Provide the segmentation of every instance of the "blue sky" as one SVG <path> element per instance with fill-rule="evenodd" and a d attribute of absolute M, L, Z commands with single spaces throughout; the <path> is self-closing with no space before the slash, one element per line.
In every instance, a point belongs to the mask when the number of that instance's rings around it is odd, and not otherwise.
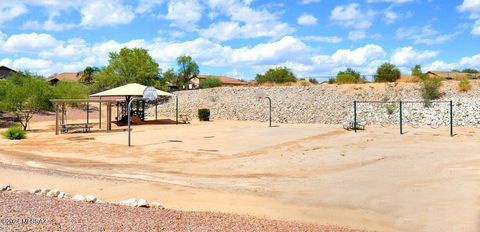
<path fill-rule="evenodd" d="M 47 76 L 58 72 L 83 70 L 84 66 L 105 66 L 108 62 L 108 53 L 126 47 L 145 47 L 164 70 L 175 65 L 175 58 L 182 54 L 190 55 L 199 63 L 201 73 L 233 76 L 251 80 L 256 74 L 274 66 L 287 66 L 299 76 L 323 76 L 332 75 L 350 66 L 366 75 L 374 73 L 377 66 L 384 62 L 393 62 L 406 74 L 414 64 L 422 64 L 424 70 L 445 70 L 467 68 L 480 68 L 480 0 L 447 1 L 433 0 L 372 0 L 350 1 L 312 0 L 279 0 L 275 1 L 255 0 L 110 0 L 103 1 L 85 0 L 0 0 L 0 64 L 21 70 L 29 70 Z"/>

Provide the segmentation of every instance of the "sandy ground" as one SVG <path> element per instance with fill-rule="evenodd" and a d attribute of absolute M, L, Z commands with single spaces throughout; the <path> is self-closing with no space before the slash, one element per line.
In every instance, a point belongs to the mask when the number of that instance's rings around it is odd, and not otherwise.
<path fill-rule="evenodd" d="M 434 129 L 426 128 L 406 128 L 407 134 L 400 136 L 396 127 L 385 128 L 372 126 L 358 133 L 344 131 L 340 126 L 312 125 L 281 125 L 271 128 L 265 123 L 229 121 L 217 121 L 184 125 L 149 125 L 135 126 L 132 133 L 133 147 L 127 147 L 127 133 L 121 128 L 114 128 L 114 132 L 108 134 L 102 131 L 55 136 L 50 122 L 35 122 L 27 140 L 17 141 L 0 140 L 0 183 L 10 183 L 14 188 L 27 189 L 38 187 L 58 188 L 69 193 L 93 194 L 104 200 L 117 201 L 133 197 L 163 202 L 167 208 L 175 209 L 245 214 L 262 217 L 347 226 L 360 229 L 383 231 L 480 231 L 480 225 L 480 137 L 478 129 L 456 128 L 456 136 L 450 138 L 447 128 Z"/>

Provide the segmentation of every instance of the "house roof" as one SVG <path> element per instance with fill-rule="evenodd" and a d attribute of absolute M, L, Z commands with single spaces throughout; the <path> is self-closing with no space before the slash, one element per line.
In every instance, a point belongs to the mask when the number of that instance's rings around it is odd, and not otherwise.
<path fill-rule="evenodd" d="M 437 75 L 436 76 L 447 78 L 450 77 L 465 77 L 467 73 L 458 72 L 440 71 L 428 71 L 427 74 Z"/>
<path fill-rule="evenodd" d="M 0 66 L 0 69 L 9 70 L 7 71 L 17 72 L 17 71 L 10 68 L 6 66 L 2 66 L 4 65 Z"/>
<path fill-rule="evenodd" d="M 90 95 L 90 97 L 112 97 L 131 96 L 143 96 L 143 93 L 146 87 L 146 86 L 140 84 L 134 83 L 132 83 L 108 90 L 94 94 Z M 159 90 L 157 88 L 157 92 L 158 96 L 174 96 L 173 94 Z"/>
<path fill-rule="evenodd" d="M 55 80 L 62 81 L 73 81 L 71 82 L 79 81 L 81 77 L 82 77 L 81 72 L 63 72 L 65 73 L 61 73 L 55 74 L 49 77 L 48 78 L 49 81 Z"/>
<path fill-rule="evenodd" d="M 222 76 L 220 76 L 204 75 L 201 74 L 197 76 L 197 78 L 202 79 L 206 79 L 208 77 L 214 77 L 219 79 L 223 84 L 240 85 L 247 85 L 247 83 L 241 81 L 241 80 L 234 78 Z"/>

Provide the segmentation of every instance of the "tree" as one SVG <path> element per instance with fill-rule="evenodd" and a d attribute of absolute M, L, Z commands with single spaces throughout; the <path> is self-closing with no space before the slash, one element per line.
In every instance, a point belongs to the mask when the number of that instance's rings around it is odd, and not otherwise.
<path fill-rule="evenodd" d="M 87 66 L 84 70 L 82 74 L 82 76 L 79 81 L 82 83 L 87 84 L 92 84 L 93 82 L 93 74 L 96 73 L 100 72 L 100 68 L 96 67 Z"/>
<path fill-rule="evenodd" d="M 475 69 L 467 68 L 465 69 L 463 69 L 462 72 L 464 73 L 468 73 L 472 74 L 479 73 L 479 71 Z"/>
<path fill-rule="evenodd" d="M 197 77 L 200 71 L 199 72 L 199 67 L 197 64 L 190 56 L 182 55 L 177 58 L 177 64 L 179 68 L 177 72 L 177 86 L 182 85 L 188 85 L 193 78 Z"/>
<path fill-rule="evenodd" d="M 411 75 L 419 78 L 422 80 L 426 78 L 426 74 L 422 72 L 421 65 L 418 64 L 416 65 L 412 68 L 411 69 Z"/>
<path fill-rule="evenodd" d="M 107 89 L 113 88 L 130 83 L 137 83 L 149 86 L 154 86 L 158 87 L 160 84 L 160 75 L 161 71 L 158 64 L 155 61 L 148 53 L 147 49 L 137 48 L 122 48 L 119 53 L 113 52 L 109 54 L 109 65 L 103 68 L 98 74 L 94 75 L 93 91 L 101 91 Z"/>
<path fill-rule="evenodd" d="M 222 82 L 219 78 L 212 76 L 210 76 L 204 79 L 200 80 L 200 88 L 204 89 L 207 88 L 212 88 L 222 86 L 223 83 Z"/>
<path fill-rule="evenodd" d="M 393 64 L 387 62 L 378 67 L 378 68 L 375 75 L 374 76 L 374 81 L 377 82 L 394 82 L 399 79 L 400 79 L 401 73 L 399 69 Z"/>
<path fill-rule="evenodd" d="M 296 77 L 288 68 L 284 67 L 278 67 L 274 68 L 271 68 L 268 70 L 263 74 L 257 74 L 256 77 L 256 82 L 259 84 L 270 82 L 273 83 L 279 83 L 296 82 L 297 78 Z"/>
<path fill-rule="evenodd" d="M 42 77 L 27 73 L 18 72 L 9 77 L 3 84 L 3 96 L 0 103 L 0 107 L 2 111 L 11 112 L 18 121 L 20 121 L 24 131 L 28 128 L 29 123 L 34 114 L 44 110 L 52 110 L 52 103 L 49 101 L 53 96 L 51 88 L 47 81 Z"/>
<path fill-rule="evenodd" d="M 171 68 L 169 69 L 163 73 L 163 79 L 171 85 L 173 85 L 179 87 L 182 85 L 179 82 L 178 76 L 177 75 L 174 70 L 174 69 Z"/>
<path fill-rule="evenodd" d="M 351 68 L 348 68 L 344 71 L 342 71 L 337 74 L 336 79 L 336 83 L 342 84 L 349 83 L 358 83 L 363 82 L 363 78 L 362 80 L 360 73 Z"/>
<path fill-rule="evenodd" d="M 88 98 L 88 94 L 89 92 L 88 87 L 80 83 L 75 82 L 61 81 L 63 82 L 58 82 L 53 88 L 53 97 L 57 99 L 83 99 Z"/>

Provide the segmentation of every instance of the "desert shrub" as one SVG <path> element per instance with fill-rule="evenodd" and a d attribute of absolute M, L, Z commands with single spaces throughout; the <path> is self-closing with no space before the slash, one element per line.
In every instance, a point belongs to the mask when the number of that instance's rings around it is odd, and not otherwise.
<path fill-rule="evenodd" d="M 338 74 L 336 78 L 336 83 L 340 84 L 357 83 L 358 83 L 358 79 L 357 77 L 350 74 Z"/>
<path fill-rule="evenodd" d="M 11 140 L 20 140 L 26 138 L 26 132 L 21 125 L 12 125 L 14 126 L 10 126 L 3 134 L 4 137 Z"/>
<path fill-rule="evenodd" d="M 198 112 L 198 117 L 200 121 L 209 121 L 210 115 L 210 110 L 208 109 L 202 108 L 204 109 L 199 109 Z"/>
<path fill-rule="evenodd" d="M 337 83 L 336 82 L 336 78 L 334 77 L 332 77 L 328 79 L 328 83 L 331 84 Z"/>
<path fill-rule="evenodd" d="M 430 105 L 431 101 L 439 98 L 440 96 L 440 91 L 439 89 L 441 85 L 441 79 L 437 78 L 428 78 L 422 81 L 422 86 L 421 90 L 422 92 L 422 96 L 424 100 L 426 105 Z"/>
<path fill-rule="evenodd" d="M 336 79 L 336 83 L 342 84 L 353 83 L 359 83 L 363 82 L 363 79 L 361 77 L 359 72 L 357 72 L 351 68 L 348 68 L 344 71 L 342 71 L 337 74 Z"/>
<path fill-rule="evenodd" d="M 277 83 L 281 83 L 296 82 L 297 80 L 296 76 L 287 68 L 285 67 L 277 67 L 275 68 L 271 68 L 264 73 L 266 74 L 257 74 L 256 77 L 256 81 L 259 85 L 260 84 L 268 82 Z"/>
<path fill-rule="evenodd" d="M 471 85 L 469 79 L 466 78 L 464 79 L 460 81 L 459 80 L 458 86 L 458 90 L 462 92 L 466 92 L 470 90 L 471 89 Z"/>
<path fill-rule="evenodd" d="M 379 67 L 378 68 L 374 77 L 374 81 L 377 82 L 394 82 L 401 78 L 401 73 L 399 69 L 393 64 L 388 63 L 384 63 Z"/>
<path fill-rule="evenodd" d="M 204 89 L 207 88 L 212 88 L 222 86 L 223 83 L 218 78 L 214 77 L 207 77 L 207 78 L 200 80 L 200 88 Z"/>
<path fill-rule="evenodd" d="M 319 83 L 317 79 L 315 78 L 309 78 L 308 81 L 313 84 L 318 84 Z"/>

